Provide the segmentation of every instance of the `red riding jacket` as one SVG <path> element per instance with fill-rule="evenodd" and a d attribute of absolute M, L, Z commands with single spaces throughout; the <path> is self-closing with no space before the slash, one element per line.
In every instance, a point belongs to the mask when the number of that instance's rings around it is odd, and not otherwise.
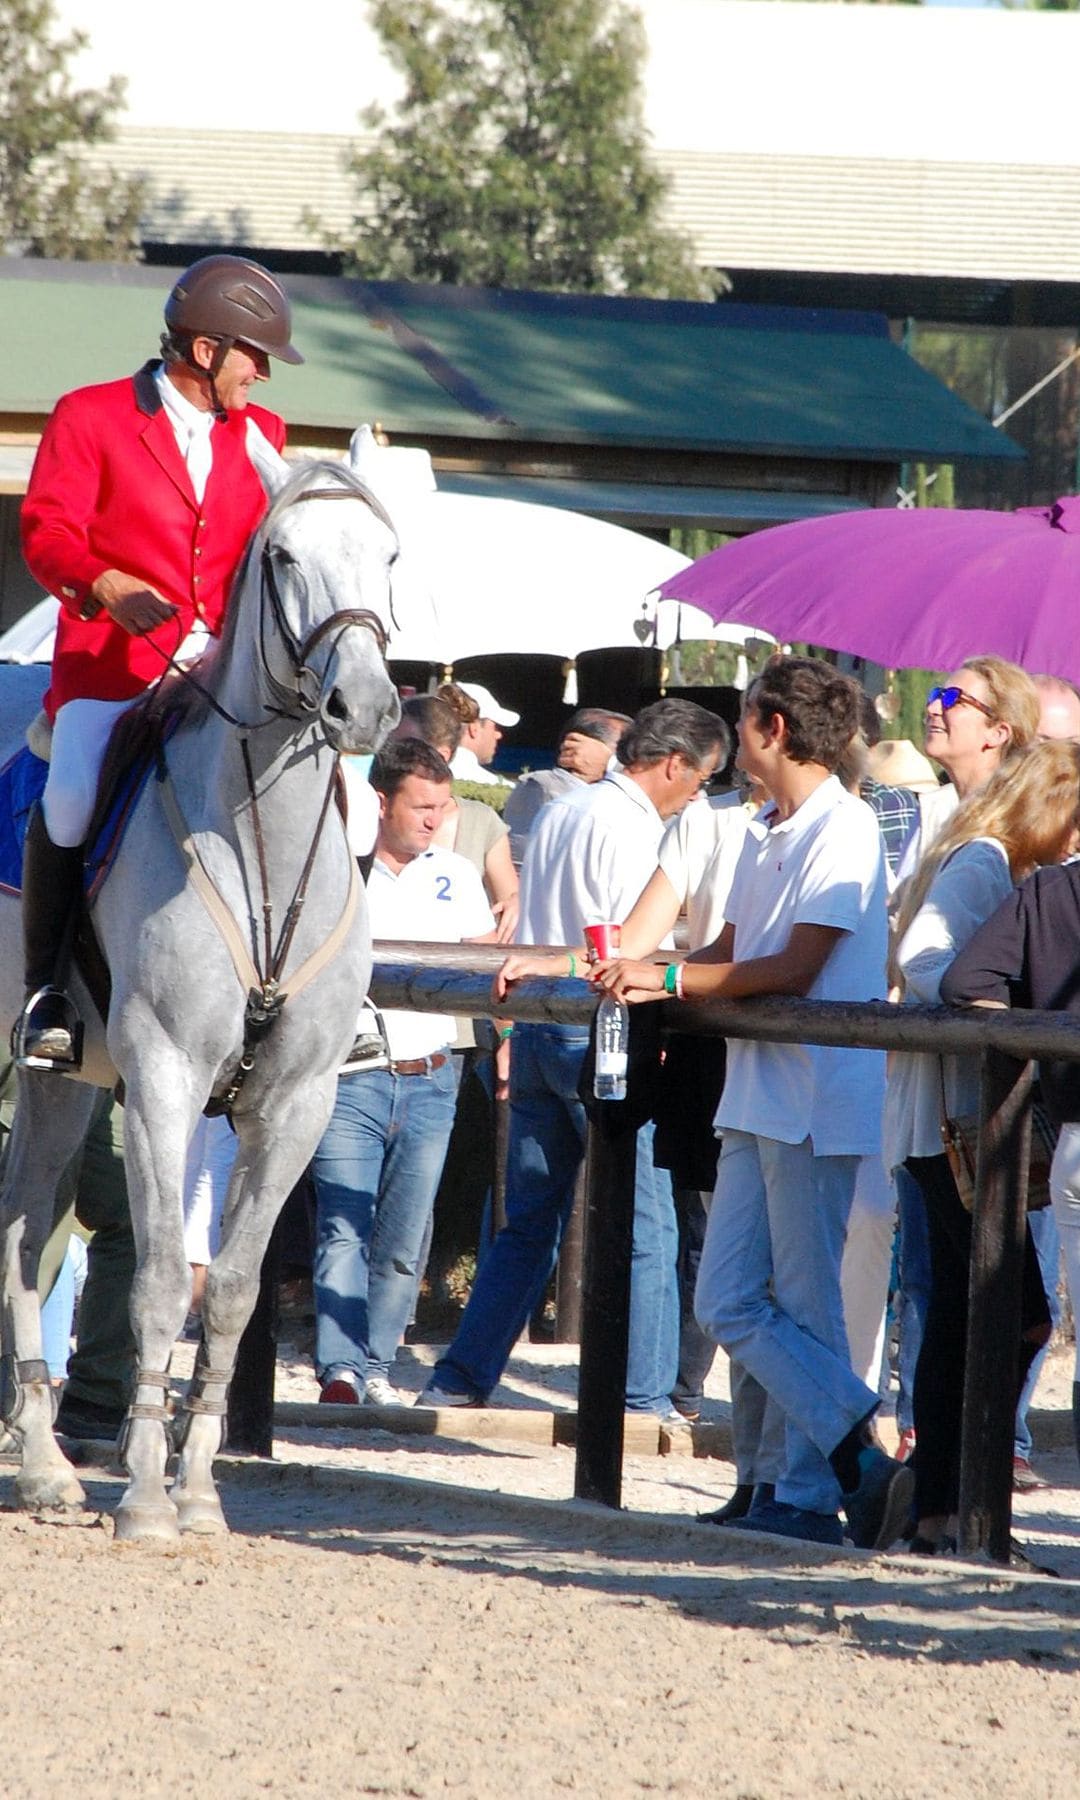
<path fill-rule="evenodd" d="M 74 698 L 127 699 L 160 677 L 166 666 L 151 644 L 172 653 L 199 617 L 214 635 L 219 634 L 233 575 L 266 506 L 265 490 L 246 453 L 246 418 L 250 415 L 276 450 L 284 446 L 285 425 L 278 416 L 254 404 L 213 425 L 212 467 L 202 504 L 198 503 L 149 363 L 132 378 L 77 390 L 60 399 L 42 435 L 21 515 L 23 554 L 33 576 L 61 605 L 46 711 L 53 718 L 59 706 Z M 142 578 L 178 608 L 178 615 L 144 639 L 125 632 L 103 611 L 90 620 L 82 616 L 93 580 L 112 567 Z"/>

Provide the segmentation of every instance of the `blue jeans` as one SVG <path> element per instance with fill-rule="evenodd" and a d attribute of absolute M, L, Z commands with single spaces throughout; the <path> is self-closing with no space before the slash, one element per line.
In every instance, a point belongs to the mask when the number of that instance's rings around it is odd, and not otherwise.
<path fill-rule="evenodd" d="M 517 1025 L 513 1041 L 506 1203 L 507 1221 L 483 1261 L 454 1340 L 435 1367 L 433 1380 L 445 1390 L 485 1400 L 499 1381 L 514 1346 L 550 1278 L 573 1203 L 574 1183 L 584 1150 L 587 1120 L 577 1089 L 588 1040 L 580 1026 Z M 650 1122 L 638 1134 L 626 1403 L 631 1410 L 668 1411 L 678 1367 L 677 1229 L 669 1174 L 652 1166 L 653 1127 Z"/>
<path fill-rule="evenodd" d="M 836 1513 L 842 1496 L 827 1457 L 852 1429 L 875 1410 L 876 1396 L 853 1374 L 849 1361 L 840 1286 L 840 1270 L 859 1157 L 814 1155 L 809 1138 L 795 1145 L 726 1129 L 698 1280 L 696 1308 L 700 1325 L 748 1370 L 786 1417 L 784 1460 L 775 1485 L 778 1501 L 822 1513 Z"/>
<path fill-rule="evenodd" d="M 1061 1316 L 1061 1307 L 1058 1292 L 1061 1251 L 1061 1239 L 1053 1209 L 1048 1207 L 1028 1214 L 1028 1224 L 1038 1260 L 1053 1328 L 1057 1329 Z M 1050 1347 L 1049 1339 L 1035 1354 L 1020 1394 L 1015 1420 L 1014 1455 L 1030 1460 L 1033 1442 L 1027 1418 L 1041 1371 Z"/>
<path fill-rule="evenodd" d="M 680 1310 L 680 1347 L 678 1375 L 674 1392 L 682 1399 L 699 1403 L 703 1396 L 705 1383 L 714 1362 L 717 1346 L 701 1329 L 694 1314 L 694 1298 L 712 1192 L 686 1187 L 674 1189 L 679 1236 L 678 1275 Z"/>
<path fill-rule="evenodd" d="M 340 1077 L 334 1111 L 310 1166 L 318 1205 L 313 1271 L 316 1314 L 315 1363 L 320 1382 L 333 1370 L 353 1370 L 361 1383 L 370 1376 L 387 1375 L 409 1319 L 428 1224 L 452 1129 L 456 1094 L 455 1075 L 449 1059 L 429 1074 L 397 1076 L 386 1070 L 362 1072 Z"/>
<path fill-rule="evenodd" d="M 899 1250 L 898 1260 L 899 1288 L 894 1301 L 898 1334 L 896 1425 L 900 1432 L 913 1428 L 915 1374 L 923 1338 L 931 1287 L 930 1246 L 925 1200 L 917 1181 L 907 1168 L 900 1166 L 895 1171 L 898 1204 Z"/>

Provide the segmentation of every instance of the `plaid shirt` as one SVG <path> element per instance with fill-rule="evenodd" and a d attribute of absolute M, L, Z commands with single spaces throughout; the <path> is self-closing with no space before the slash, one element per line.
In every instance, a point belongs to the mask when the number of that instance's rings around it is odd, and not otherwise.
<path fill-rule="evenodd" d="M 876 813 L 890 876 L 894 876 L 907 844 L 919 825 L 920 815 L 917 797 L 911 790 L 888 786 L 867 778 L 859 787 L 862 798 Z"/>

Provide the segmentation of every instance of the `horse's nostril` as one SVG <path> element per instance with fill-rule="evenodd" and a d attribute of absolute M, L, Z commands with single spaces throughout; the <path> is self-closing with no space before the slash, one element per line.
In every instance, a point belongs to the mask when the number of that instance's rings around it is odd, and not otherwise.
<path fill-rule="evenodd" d="M 327 715 L 337 721 L 342 722 L 348 718 L 348 709 L 339 689 L 334 687 L 325 704 L 325 711 Z"/>

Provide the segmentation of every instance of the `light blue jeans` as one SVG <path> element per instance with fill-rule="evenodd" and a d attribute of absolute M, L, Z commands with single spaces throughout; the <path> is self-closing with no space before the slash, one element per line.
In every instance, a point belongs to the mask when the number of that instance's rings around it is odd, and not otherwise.
<path fill-rule="evenodd" d="M 827 1457 L 855 1426 L 874 1411 L 877 1398 L 851 1371 L 844 1325 L 840 1271 L 859 1158 L 854 1156 L 814 1156 L 809 1138 L 797 1146 L 725 1129 L 714 1201 L 710 1212 L 695 1301 L 699 1323 L 751 1374 L 785 1415 L 785 1453 L 776 1481 L 777 1501 L 821 1513 L 837 1513 L 842 1498 Z"/>
<path fill-rule="evenodd" d="M 1027 1222 L 1036 1251 L 1053 1329 L 1058 1327 L 1061 1317 L 1061 1307 L 1058 1291 L 1062 1246 L 1060 1234 L 1052 1206 L 1028 1213 Z M 1015 1421 L 1014 1455 L 1030 1460 L 1033 1442 L 1028 1416 L 1040 1375 L 1050 1348 L 1049 1338 L 1033 1357 L 1018 1403 Z"/>
<path fill-rule="evenodd" d="M 485 1257 L 452 1344 L 434 1368 L 433 1380 L 445 1390 L 485 1400 L 499 1382 L 512 1350 L 551 1275 L 573 1203 L 574 1183 L 584 1150 L 587 1120 L 577 1089 L 588 1040 L 580 1026 L 518 1024 L 513 1037 L 506 1192 L 507 1222 Z M 632 1264 L 629 1347 L 626 1389 L 629 1410 L 668 1411 L 678 1370 L 679 1324 L 677 1269 L 678 1235 L 670 1175 L 652 1164 L 653 1125 L 649 1123 L 638 1134 Z"/>
<path fill-rule="evenodd" d="M 454 1119 L 456 1083 L 449 1055 L 443 1066 L 423 1075 L 395 1075 L 386 1070 L 361 1072 L 340 1077 L 334 1111 L 310 1166 L 318 1207 L 313 1270 L 316 1311 L 315 1371 L 322 1382 L 330 1370 L 352 1370 L 361 1384 L 371 1376 L 388 1374 L 410 1317 L 428 1225 Z"/>

